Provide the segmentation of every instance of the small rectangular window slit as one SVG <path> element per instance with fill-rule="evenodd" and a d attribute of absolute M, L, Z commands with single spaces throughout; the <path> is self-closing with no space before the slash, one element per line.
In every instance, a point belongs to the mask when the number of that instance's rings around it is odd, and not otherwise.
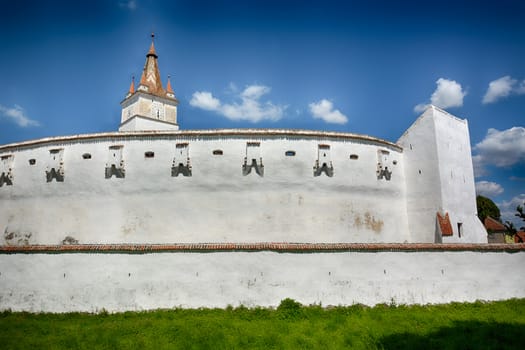
<path fill-rule="evenodd" d="M 463 234 L 463 223 L 459 222 L 457 223 L 458 231 L 458 237 L 461 238 Z"/>

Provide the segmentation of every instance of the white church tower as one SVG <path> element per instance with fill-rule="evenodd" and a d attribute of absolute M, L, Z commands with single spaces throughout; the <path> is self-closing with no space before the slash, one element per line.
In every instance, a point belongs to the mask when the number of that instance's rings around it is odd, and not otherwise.
<path fill-rule="evenodd" d="M 152 42 L 149 50 L 146 56 L 146 60 L 138 88 L 135 91 L 135 84 L 133 79 L 128 93 L 125 98 L 121 103 L 122 109 L 121 122 L 119 131 L 172 130 L 178 130 L 177 117 L 177 106 L 179 102 L 176 98 L 171 86 L 170 79 L 168 78 L 166 89 L 163 88 L 157 61 L 158 57 L 156 53 L 153 40 L 155 34 L 151 34 Z"/>

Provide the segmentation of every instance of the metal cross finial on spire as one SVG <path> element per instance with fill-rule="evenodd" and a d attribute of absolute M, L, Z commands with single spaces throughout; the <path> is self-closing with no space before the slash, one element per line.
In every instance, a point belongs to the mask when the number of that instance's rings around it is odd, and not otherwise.
<path fill-rule="evenodd" d="M 150 47 L 148 54 L 149 55 L 155 55 L 153 56 L 157 57 L 155 50 L 154 43 L 154 39 L 155 35 L 153 31 L 151 34 L 151 41 L 152 39 Z"/>

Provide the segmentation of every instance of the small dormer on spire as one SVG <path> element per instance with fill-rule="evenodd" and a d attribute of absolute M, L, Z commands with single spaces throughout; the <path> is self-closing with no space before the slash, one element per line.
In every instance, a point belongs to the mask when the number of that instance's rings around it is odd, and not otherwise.
<path fill-rule="evenodd" d="M 126 98 L 130 97 L 131 95 L 135 93 L 135 87 L 134 80 L 134 76 L 132 76 L 132 79 L 128 93 L 126 96 Z"/>
<path fill-rule="evenodd" d="M 175 95 L 173 89 L 172 89 L 170 80 L 171 76 L 169 75 L 168 74 L 168 78 L 166 90 L 166 96 L 168 97 L 175 98 Z"/>

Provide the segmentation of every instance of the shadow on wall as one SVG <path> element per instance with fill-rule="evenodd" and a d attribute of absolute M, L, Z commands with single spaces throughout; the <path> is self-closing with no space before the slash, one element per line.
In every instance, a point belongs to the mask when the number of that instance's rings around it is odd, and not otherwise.
<path fill-rule="evenodd" d="M 399 333 L 390 335 L 379 339 L 378 344 L 378 348 L 389 349 L 426 349 L 424 350 L 436 349 L 523 349 L 525 344 L 522 339 L 525 332 L 525 324 L 495 323 L 472 321 L 455 321 L 452 326 L 440 328 L 434 332 L 424 335 L 409 333 Z"/>

